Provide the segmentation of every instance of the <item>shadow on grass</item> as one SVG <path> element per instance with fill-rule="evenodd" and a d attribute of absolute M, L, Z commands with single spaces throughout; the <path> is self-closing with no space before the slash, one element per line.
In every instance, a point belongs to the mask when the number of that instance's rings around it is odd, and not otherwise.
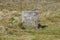
<path fill-rule="evenodd" d="M 37 26 L 38 29 L 43 29 L 49 26 L 38 24 L 38 28 Z"/>

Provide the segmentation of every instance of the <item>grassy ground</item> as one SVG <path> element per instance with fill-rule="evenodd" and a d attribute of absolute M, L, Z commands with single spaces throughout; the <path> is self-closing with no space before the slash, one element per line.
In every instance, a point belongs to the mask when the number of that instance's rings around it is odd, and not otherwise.
<path fill-rule="evenodd" d="M 0 40 L 60 40 L 60 34 L 58 34 L 59 32 L 56 31 L 54 32 L 54 31 L 45 31 L 45 30 L 44 31 L 39 30 L 38 32 L 37 30 L 28 30 L 28 31 L 27 30 L 24 31 L 23 32 L 21 31 L 21 32 L 19 32 L 19 34 L 18 33 L 16 35 L 13 34 L 13 35 L 3 35 L 3 36 L 2 35 L 0 36 Z M 57 33 L 56 32 L 57 32 Z"/>
<path fill-rule="evenodd" d="M 8 11 L 4 9 L 5 10 L 0 11 L 2 14 L 0 16 L 1 16 L 0 21 L 0 40 L 60 40 L 60 13 L 58 13 L 60 12 L 56 13 L 51 14 L 53 13 L 49 13 L 49 15 L 47 15 L 43 13 L 42 12 L 39 16 L 39 21 L 38 21 L 41 25 L 45 25 L 47 26 L 43 29 L 31 30 L 26 29 L 28 30 L 22 30 L 21 27 L 22 29 L 21 17 L 21 13 L 18 12 L 20 11 Z M 48 13 L 47 11 L 46 13 Z"/>
<path fill-rule="evenodd" d="M 14 5 L 10 4 L 9 4 L 6 6 L 2 5 L 4 6 L 0 5 L 0 40 L 60 40 L 60 1 L 55 1 L 57 0 L 53 1 L 50 1 L 52 2 L 48 1 L 46 2 L 48 3 L 44 2 L 45 3 L 38 1 L 38 3 L 33 3 L 29 2 L 31 3 L 25 1 L 25 2 L 22 3 L 24 5 L 19 5 L 17 6 L 13 4 Z M 39 24 L 43 25 L 47 25 L 46 26 L 44 29 L 40 29 L 34 30 L 35 29 L 30 30 L 26 29 L 28 30 L 24 30 L 20 29 L 24 27 L 22 27 L 21 18 L 21 11 L 24 10 L 32 10 L 32 11 L 36 10 L 40 11 L 39 18 L 39 22 L 38 20 Z M 28 4 L 26 5 L 25 3 L 26 3 Z M 30 5 L 29 6 L 29 4 L 30 4 Z M 37 6 L 36 7 L 36 5 L 37 5 Z"/>

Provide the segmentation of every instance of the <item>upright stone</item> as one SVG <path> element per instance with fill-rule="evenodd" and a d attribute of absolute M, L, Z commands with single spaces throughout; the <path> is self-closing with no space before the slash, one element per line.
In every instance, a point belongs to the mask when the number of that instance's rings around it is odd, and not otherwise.
<path fill-rule="evenodd" d="M 36 29 L 38 25 L 38 11 L 22 11 L 22 21 L 25 28 L 30 29 Z"/>

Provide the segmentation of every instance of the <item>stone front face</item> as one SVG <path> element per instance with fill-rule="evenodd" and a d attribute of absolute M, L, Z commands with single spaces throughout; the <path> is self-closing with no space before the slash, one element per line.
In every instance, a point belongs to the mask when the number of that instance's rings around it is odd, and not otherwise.
<path fill-rule="evenodd" d="M 29 29 L 33 29 L 37 28 L 38 24 L 38 12 L 32 11 L 22 11 L 22 21 L 25 28 Z"/>

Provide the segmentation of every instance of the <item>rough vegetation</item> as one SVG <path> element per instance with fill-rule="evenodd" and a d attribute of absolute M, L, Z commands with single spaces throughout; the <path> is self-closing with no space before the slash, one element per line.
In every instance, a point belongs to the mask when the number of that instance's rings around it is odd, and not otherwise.
<path fill-rule="evenodd" d="M 42 0 L 44 1 L 40 0 L 30 0 L 32 1 L 28 0 L 0 0 L 0 40 L 60 40 L 60 0 Z M 40 28 L 42 29 L 33 30 L 35 29 L 29 30 L 22 30 L 23 26 L 22 27 L 21 16 L 21 12 L 24 10 L 29 10 L 36 11 L 34 10 L 39 11 L 40 11 L 39 18 L 39 22 L 38 20 L 39 24 L 43 25 L 47 25 L 46 26 L 44 29 Z"/>

